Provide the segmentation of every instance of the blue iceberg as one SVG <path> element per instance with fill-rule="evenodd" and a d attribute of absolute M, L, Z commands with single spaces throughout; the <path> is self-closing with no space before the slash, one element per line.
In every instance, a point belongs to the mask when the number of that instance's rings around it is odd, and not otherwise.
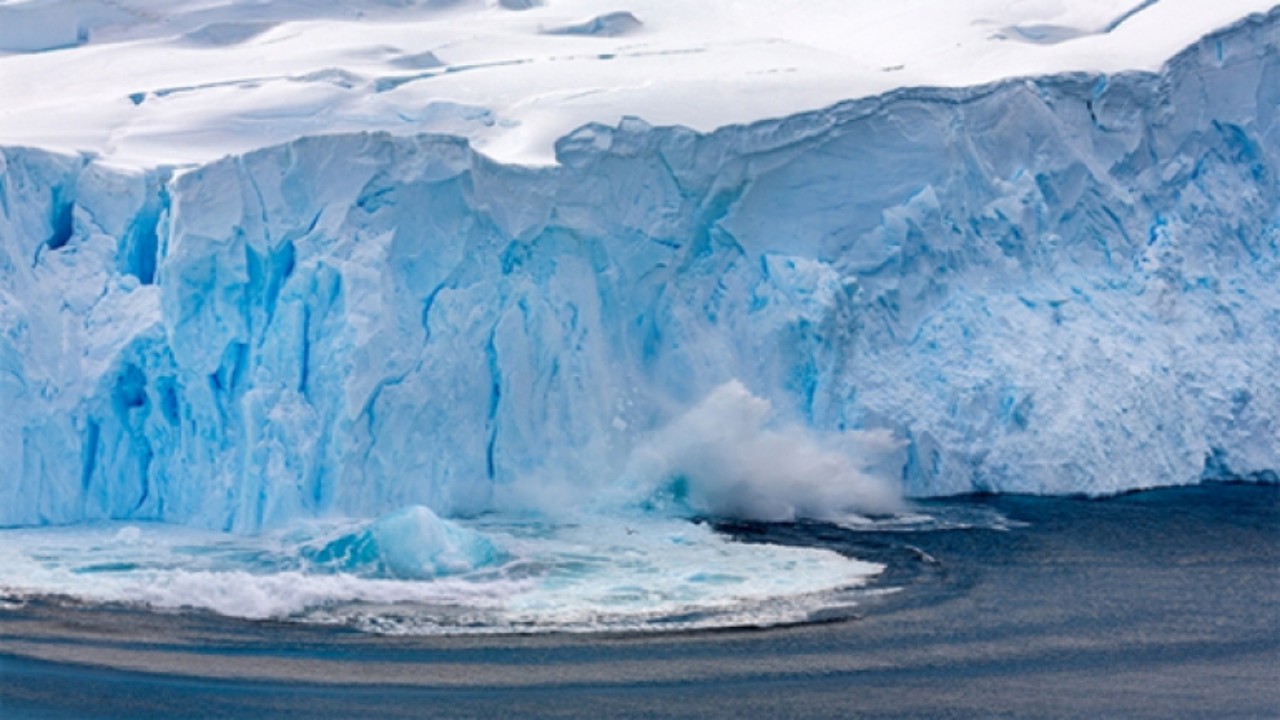
<path fill-rule="evenodd" d="M 321 568 L 372 577 L 420 580 L 463 573 L 494 564 L 500 557 L 499 551 L 485 535 L 440 518 L 428 508 L 421 506 L 410 506 L 382 517 L 357 530 L 351 531 L 329 540 L 319 547 L 304 547 L 304 556 Z"/>

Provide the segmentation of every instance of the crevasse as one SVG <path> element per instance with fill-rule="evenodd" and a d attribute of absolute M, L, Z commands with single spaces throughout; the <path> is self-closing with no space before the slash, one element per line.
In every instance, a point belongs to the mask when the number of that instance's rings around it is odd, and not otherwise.
<path fill-rule="evenodd" d="M 519 506 L 542 491 L 582 496 L 617 479 L 636 444 L 722 384 L 735 380 L 805 428 L 891 431 L 903 444 L 887 471 L 913 496 L 988 491 L 1097 494 L 1218 477 L 1275 480 L 1280 464 L 1280 289 L 1280 29 L 1280 10 L 1211 35 L 1174 58 L 1162 73 L 1022 79 L 964 90 L 914 89 L 706 135 L 629 120 L 617 127 L 587 126 L 558 142 L 558 167 L 532 169 L 494 164 L 454 137 L 318 136 L 197 167 L 136 172 L 26 148 L 0 149 L 0 525 L 63 523 L 95 519 L 154 519 L 249 531 L 316 514 L 375 516 L 415 503 L 452 516 Z"/>

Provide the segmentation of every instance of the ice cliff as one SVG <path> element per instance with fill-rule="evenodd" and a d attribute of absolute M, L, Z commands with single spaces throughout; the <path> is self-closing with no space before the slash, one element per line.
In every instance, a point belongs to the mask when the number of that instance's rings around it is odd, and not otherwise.
<path fill-rule="evenodd" d="M 810 113 L 705 133 L 629 120 L 616 127 L 586 126 L 557 143 L 558 166 L 532 169 L 490 162 L 456 137 L 367 134 L 314 137 L 192 168 L 127 171 L 93 159 L 12 147 L 0 150 L 0 525 L 62 523 L 103 518 L 158 519 L 245 531 L 318 514 L 374 516 L 415 504 L 454 515 L 587 495 L 622 474 L 634 448 L 717 388 L 736 380 L 782 419 L 818 432 L 891 431 L 903 445 L 883 466 L 913 495 L 990 491 L 1097 494 L 1225 476 L 1274 480 L 1280 467 L 1280 10 L 1208 37 L 1174 58 L 1163 72 L 1019 79 L 971 89 L 907 89 Z"/>

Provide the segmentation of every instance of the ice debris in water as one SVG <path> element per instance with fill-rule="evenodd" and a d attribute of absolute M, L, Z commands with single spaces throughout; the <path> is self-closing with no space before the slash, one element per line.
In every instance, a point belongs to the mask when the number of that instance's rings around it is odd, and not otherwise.
<path fill-rule="evenodd" d="M 365 576 L 402 579 L 427 579 L 461 573 L 492 564 L 499 559 L 499 551 L 486 536 L 439 517 L 426 507 L 415 504 L 377 519 L 358 530 L 346 533 L 315 548 L 304 550 L 304 556 L 324 568 Z"/>

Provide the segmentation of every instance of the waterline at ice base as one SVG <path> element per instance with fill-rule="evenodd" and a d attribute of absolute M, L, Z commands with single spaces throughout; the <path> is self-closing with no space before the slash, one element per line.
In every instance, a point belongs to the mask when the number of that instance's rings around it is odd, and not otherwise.
<path fill-rule="evenodd" d="M 0 526 L 1 593 L 11 602 L 47 594 L 266 618 L 342 623 L 386 633 L 688 628 L 799 622 L 850 603 L 883 566 L 822 549 L 741 543 L 715 531 L 715 520 L 818 521 L 852 527 L 953 521 L 916 508 L 914 499 L 978 492 L 1099 495 L 1220 479 L 1275 483 L 1280 466 L 1280 55 L 1280 12 L 1270 10 L 1209 33 L 1153 71 L 1061 72 L 964 87 L 900 89 L 803 112 L 703 131 L 635 119 L 584 125 L 554 142 L 554 163 L 516 164 L 476 148 L 492 138 L 394 132 L 312 133 L 210 161 L 148 163 L 30 143 L 0 148 Z"/>

